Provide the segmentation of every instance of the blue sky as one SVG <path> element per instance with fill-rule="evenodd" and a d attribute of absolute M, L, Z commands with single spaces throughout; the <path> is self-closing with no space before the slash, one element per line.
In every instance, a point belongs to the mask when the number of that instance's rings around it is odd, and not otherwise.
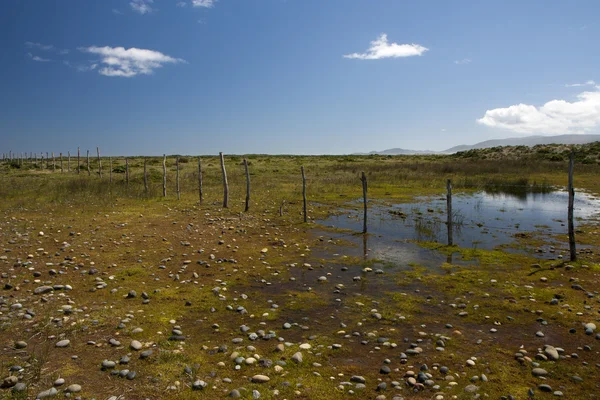
<path fill-rule="evenodd" d="M 392 148 L 443 150 L 457 144 L 470 144 L 489 139 L 537 134 L 600 133 L 600 51 L 600 1 L 527 1 L 263 0 L 5 0 L 0 3 L 1 50 L 0 111 L 0 152 L 61 152 L 100 148 L 104 155 L 252 153 L 291 154 L 340 154 Z"/>

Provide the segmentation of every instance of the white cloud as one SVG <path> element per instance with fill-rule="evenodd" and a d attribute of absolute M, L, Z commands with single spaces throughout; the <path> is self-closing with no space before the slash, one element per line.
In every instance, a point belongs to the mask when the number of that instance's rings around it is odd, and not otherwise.
<path fill-rule="evenodd" d="M 174 58 L 157 51 L 145 49 L 117 47 L 113 48 L 108 46 L 103 47 L 91 46 L 92 47 L 80 48 L 81 51 L 101 56 L 101 63 L 105 65 L 104 67 L 99 69 L 99 74 L 107 76 L 132 77 L 141 74 L 147 75 L 152 74 L 154 70 L 163 66 L 164 64 L 186 62 L 182 59 Z"/>
<path fill-rule="evenodd" d="M 342 56 L 345 58 L 367 60 L 373 60 L 385 58 L 394 58 L 415 56 L 419 56 L 429 50 L 429 49 L 417 44 L 406 44 L 388 43 L 387 36 L 384 32 L 376 40 L 372 41 L 369 49 L 364 53 L 354 53 Z"/>
<path fill-rule="evenodd" d="M 198 7 L 211 8 L 213 7 L 216 0 L 192 0 L 192 2 L 191 3 L 193 7 Z"/>
<path fill-rule="evenodd" d="M 187 3 L 184 1 L 178 1 L 176 4 L 177 7 L 181 7 L 183 8 L 187 6 Z"/>
<path fill-rule="evenodd" d="M 471 59 L 467 58 L 460 60 L 455 60 L 454 63 L 458 65 L 462 65 L 471 63 L 472 61 Z"/>
<path fill-rule="evenodd" d="M 133 0 L 129 3 L 131 7 L 135 12 L 136 12 L 143 15 L 149 13 L 153 11 L 153 9 L 151 5 L 154 1 L 155 0 Z"/>
<path fill-rule="evenodd" d="M 48 59 L 47 59 L 39 57 L 40 56 L 35 56 L 31 53 L 27 53 L 27 54 L 33 61 L 42 62 L 48 62 L 52 60 Z"/>
<path fill-rule="evenodd" d="M 573 87 L 590 86 L 595 86 L 596 84 L 596 82 L 592 80 L 589 80 L 584 83 L 565 84 L 565 87 Z"/>
<path fill-rule="evenodd" d="M 122 13 L 120 10 L 113 8 L 112 11 L 114 14 L 119 15 L 123 15 L 123 11 Z"/>
<path fill-rule="evenodd" d="M 587 91 L 577 95 L 577 100 L 572 102 L 561 100 L 552 100 L 540 107 L 524 104 L 513 105 L 509 107 L 487 110 L 483 118 L 477 120 L 478 123 L 491 127 L 495 127 L 509 130 L 520 133 L 533 134 L 565 134 L 584 133 L 594 129 L 600 127 L 600 91 Z"/>

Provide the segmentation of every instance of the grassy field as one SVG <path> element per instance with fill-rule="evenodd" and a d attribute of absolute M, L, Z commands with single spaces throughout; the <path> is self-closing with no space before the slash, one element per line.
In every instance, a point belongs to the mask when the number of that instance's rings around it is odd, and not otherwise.
<path fill-rule="evenodd" d="M 417 196 L 443 196 L 448 178 L 458 193 L 513 186 L 538 191 L 567 186 L 567 149 L 542 147 L 512 157 L 504 148 L 446 156 L 247 156 L 252 186 L 249 212 L 244 212 L 246 182 L 242 156 L 225 156 L 230 191 L 229 208 L 222 208 L 223 192 L 219 158 L 201 156 L 204 200 L 199 202 L 197 157 L 180 156 L 181 200 L 177 200 L 175 156 L 168 157 L 167 196 L 162 197 L 162 157 L 129 157 L 129 184 L 125 183 L 124 158 L 112 158 L 112 183 L 108 158 L 102 158 L 103 175 L 100 179 L 96 159 L 76 173 L 73 158 L 70 172 L 49 166 L 3 162 L 0 167 L 1 259 L 0 336 L 3 398 L 32 398 L 56 386 L 56 397 L 69 397 L 136 399 L 246 398 L 283 399 L 409 398 L 413 399 L 528 398 L 531 389 L 536 398 L 592 399 L 600 397 L 599 330 L 586 330 L 583 324 L 599 324 L 600 238 L 598 227 L 583 221 L 576 240 L 591 247 L 574 262 L 537 259 L 533 251 L 520 254 L 449 247 L 439 243 L 421 244 L 451 258 L 433 271 L 420 265 L 396 265 L 355 256 L 356 247 L 315 222 L 343 208 L 359 207 L 362 194 L 360 172 L 367 173 L 370 201 L 384 203 L 412 202 Z M 600 195 L 600 167 L 595 146 L 579 147 L 575 188 Z M 306 169 L 309 223 L 303 223 L 301 165 Z M 517 246 L 532 249 L 554 238 L 517 239 Z M 144 190 L 143 163 L 147 161 L 149 188 Z M 61 340 L 68 340 L 66 347 L 55 347 Z M 117 363 L 102 368 L 105 359 Z"/>

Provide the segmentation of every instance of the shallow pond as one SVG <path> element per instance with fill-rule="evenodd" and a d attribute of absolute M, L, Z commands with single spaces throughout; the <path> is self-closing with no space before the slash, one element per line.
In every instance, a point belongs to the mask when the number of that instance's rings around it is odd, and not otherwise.
<path fill-rule="evenodd" d="M 532 193 L 517 195 L 480 192 L 473 194 L 454 194 L 453 199 L 453 210 L 455 225 L 453 233 L 455 245 L 466 248 L 492 249 L 499 246 L 513 244 L 518 236 L 531 234 L 547 236 L 564 234 L 565 242 L 567 241 L 567 214 L 568 194 L 564 191 L 539 194 Z M 446 205 L 446 198 L 441 196 L 434 198 L 420 198 L 413 203 L 386 205 L 373 203 L 369 204 L 368 227 L 369 232 L 368 243 L 363 243 L 363 238 L 339 234 L 338 238 L 344 236 L 357 244 L 366 256 L 394 262 L 414 262 L 422 264 L 429 264 L 439 258 L 408 241 L 431 241 L 447 244 Z M 600 199 L 584 193 L 576 193 L 574 206 L 575 224 L 600 221 Z M 343 212 L 319 222 L 326 226 L 362 232 L 362 209 Z M 554 258 L 561 252 L 546 251 L 542 253 L 537 253 L 539 257 Z M 548 239 L 546 249 L 550 250 L 550 245 L 563 248 L 565 244 Z M 508 251 L 523 251 L 513 248 Z"/>

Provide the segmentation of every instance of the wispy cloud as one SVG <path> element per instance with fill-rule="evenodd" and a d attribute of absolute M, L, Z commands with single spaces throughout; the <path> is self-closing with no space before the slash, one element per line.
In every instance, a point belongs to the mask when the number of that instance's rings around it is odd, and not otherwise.
<path fill-rule="evenodd" d="M 596 82 L 592 80 L 589 80 L 583 83 L 565 84 L 565 87 L 574 87 L 591 86 L 595 86 L 596 84 Z"/>
<path fill-rule="evenodd" d="M 216 0 L 192 0 L 191 4 L 192 4 L 193 7 L 198 7 L 211 8 L 213 7 Z"/>
<path fill-rule="evenodd" d="M 178 1 L 176 4 L 177 7 L 181 7 L 183 8 L 187 7 L 187 3 L 184 1 Z"/>
<path fill-rule="evenodd" d="M 519 104 L 503 108 L 488 110 L 482 118 L 477 120 L 478 123 L 491 127 L 495 127 L 510 130 L 515 132 L 531 134 L 557 134 L 584 133 L 600 127 L 600 91 L 587 91 L 579 94 L 576 101 L 571 102 L 563 100 L 552 100 L 539 107 L 533 105 Z"/>
<path fill-rule="evenodd" d="M 37 43 L 37 42 L 26 41 L 25 46 L 30 49 L 35 49 L 48 52 L 52 52 L 61 55 L 65 55 L 69 53 L 69 50 L 56 48 L 54 45 L 48 44 Z"/>
<path fill-rule="evenodd" d="M 468 58 L 465 58 L 461 60 L 455 60 L 454 63 L 458 65 L 463 65 L 468 64 L 472 62 L 472 60 Z"/>
<path fill-rule="evenodd" d="M 51 61 L 50 59 L 46 59 L 38 56 L 35 56 L 30 52 L 26 54 L 34 61 L 41 62 L 47 62 Z"/>
<path fill-rule="evenodd" d="M 104 76 L 131 77 L 141 74 L 146 75 L 152 74 L 154 70 L 161 67 L 166 64 L 173 64 L 185 62 L 185 60 L 169 56 L 157 51 L 145 49 L 132 48 L 126 49 L 123 47 L 111 47 L 107 46 L 103 47 L 92 46 L 81 48 L 79 50 L 85 52 L 98 55 L 101 57 L 100 63 L 106 66 L 99 69 L 99 73 Z"/>
<path fill-rule="evenodd" d="M 351 59 L 372 60 L 387 58 L 394 58 L 416 56 L 420 56 L 430 49 L 417 44 L 406 44 L 388 43 L 387 34 L 383 33 L 375 40 L 371 42 L 371 45 L 365 53 L 354 53 L 345 55 L 342 57 Z"/>
<path fill-rule="evenodd" d="M 142 15 L 150 13 L 153 11 L 151 4 L 153 4 L 154 0 L 133 0 L 129 3 L 132 9 L 132 10 Z"/>
<path fill-rule="evenodd" d="M 118 9 L 113 8 L 112 11 L 114 14 L 119 15 L 123 15 L 123 12 Z"/>
<path fill-rule="evenodd" d="M 90 64 L 73 64 L 66 60 L 62 63 L 66 66 L 74 69 L 78 71 L 79 72 L 84 72 L 96 69 L 98 65 L 98 64 L 94 63 Z"/>

